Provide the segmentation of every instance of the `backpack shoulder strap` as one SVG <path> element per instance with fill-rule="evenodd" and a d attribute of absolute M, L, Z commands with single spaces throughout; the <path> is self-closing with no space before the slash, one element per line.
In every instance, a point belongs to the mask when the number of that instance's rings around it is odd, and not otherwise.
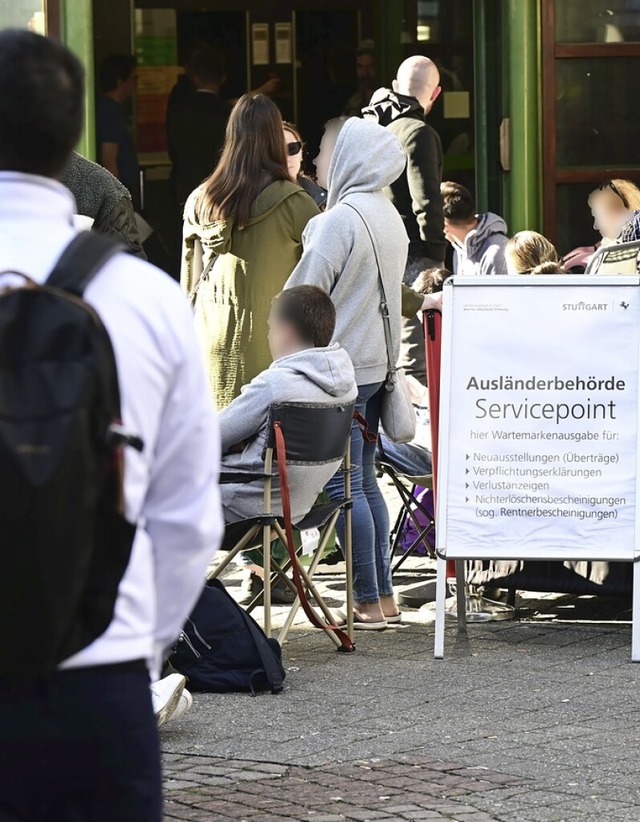
<path fill-rule="evenodd" d="M 96 275 L 111 258 L 117 254 L 126 251 L 125 247 L 101 235 L 91 231 L 81 231 L 71 242 L 63 252 L 47 281 L 46 285 L 63 289 L 77 296 L 82 297 L 86 288 Z"/>
<path fill-rule="evenodd" d="M 250 633 L 261 660 L 266 677 L 273 694 L 279 693 L 284 689 L 282 669 L 281 665 L 262 630 L 253 619 L 235 600 L 229 593 L 223 583 L 216 579 L 212 579 L 207 582 L 208 587 L 215 587 L 219 590 L 222 590 L 236 607 Z"/>
<path fill-rule="evenodd" d="M 260 657 L 267 680 L 271 689 L 271 694 L 276 694 L 282 692 L 284 688 L 282 670 L 282 666 L 264 633 L 261 628 L 257 625 L 251 616 L 245 612 L 246 611 L 239 606 L 242 617 L 250 633 Z"/>

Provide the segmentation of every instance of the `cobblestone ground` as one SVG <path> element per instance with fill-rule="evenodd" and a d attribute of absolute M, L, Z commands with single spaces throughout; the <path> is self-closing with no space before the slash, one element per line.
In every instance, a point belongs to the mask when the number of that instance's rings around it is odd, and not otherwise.
<path fill-rule="evenodd" d="M 523 601 L 522 621 L 469 626 L 468 638 L 457 637 L 454 626 L 447 629 L 446 660 L 433 660 L 433 630 L 417 612 L 407 614 L 407 626 L 377 634 L 359 633 L 356 654 L 337 654 L 326 638 L 299 622 L 284 647 L 287 687 L 280 696 L 197 695 L 190 714 L 162 730 L 165 759 L 166 819 L 271 821 L 280 820 L 458 820 L 464 822 L 599 822 L 640 820 L 639 666 L 630 663 L 630 627 L 612 619 L 626 615 L 622 604 L 551 596 L 543 601 Z"/>
<path fill-rule="evenodd" d="M 471 822 L 493 822 L 494 816 L 464 802 L 468 796 L 498 789 L 512 789 L 523 781 L 518 778 L 432 759 L 399 756 L 388 760 L 374 759 L 327 767 L 301 767 L 200 757 L 169 755 L 166 759 L 167 773 L 174 777 L 168 781 L 167 819 L 227 819 L 269 822 L 286 819 L 310 820 L 314 822 L 338 822 L 342 820 L 455 820 Z"/>

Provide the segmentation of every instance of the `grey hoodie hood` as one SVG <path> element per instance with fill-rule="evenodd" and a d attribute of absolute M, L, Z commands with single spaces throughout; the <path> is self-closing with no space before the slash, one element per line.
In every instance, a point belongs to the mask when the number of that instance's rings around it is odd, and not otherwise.
<path fill-rule="evenodd" d="M 310 348 L 278 359 L 271 365 L 270 370 L 285 370 L 294 372 L 310 381 L 331 397 L 343 397 L 353 390 L 355 383 L 355 377 L 353 365 L 346 351 L 336 342 L 325 348 Z"/>
<path fill-rule="evenodd" d="M 454 273 L 460 275 L 502 275 L 507 273 L 504 255 L 504 249 L 508 242 L 508 229 L 504 220 L 496 214 L 486 213 L 478 216 L 478 226 L 465 237 L 464 244 L 455 243 Z"/>
<path fill-rule="evenodd" d="M 506 222 L 498 215 L 489 212 L 478 216 L 478 227 L 468 235 L 465 242 L 468 256 L 472 257 L 477 252 L 495 235 L 502 235 L 506 238 L 508 235 L 508 230 Z"/>
<path fill-rule="evenodd" d="M 329 188 L 327 206 L 328 210 L 350 194 L 377 192 L 395 182 L 402 173 L 406 164 L 406 155 L 398 139 L 390 131 L 371 121 L 357 118 L 349 118 L 344 124 L 338 136 L 328 173 L 328 182 Z"/>

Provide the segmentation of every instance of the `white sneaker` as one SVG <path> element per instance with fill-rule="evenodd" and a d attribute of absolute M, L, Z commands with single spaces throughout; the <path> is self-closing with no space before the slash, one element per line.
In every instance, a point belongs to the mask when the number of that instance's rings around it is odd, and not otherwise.
<path fill-rule="evenodd" d="M 171 674 L 152 684 L 151 687 L 153 706 L 158 726 L 165 724 L 174 714 L 182 696 L 186 683 L 186 679 L 183 675 L 177 674 Z"/>
<path fill-rule="evenodd" d="M 193 698 L 190 692 L 185 688 L 182 693 L 179 701 L 174 713 L 170 716 L 170 721 L 180 719 L 192 706 L 193 702 Z"/>

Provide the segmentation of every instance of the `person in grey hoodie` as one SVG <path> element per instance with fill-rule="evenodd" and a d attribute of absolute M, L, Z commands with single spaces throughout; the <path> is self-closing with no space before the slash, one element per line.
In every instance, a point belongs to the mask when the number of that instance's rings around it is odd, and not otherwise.
<path fill-rule="evenodd" d="M 219 413 L 222 447 L 222 472 L 262 473 L 264 469 L 263 455 L 268 436 L 269 409 L 273 403 L 305 402 L 339 406 L 354 402 L 357 395 L 354 368 L 346 351 L 337 343 L 331 343 L 334 331 L 336 314 L 334 305 L 324 291 L 311 286 L 301 286 L 281 293 L 273 301 L 269 319 L 269 345 L 274 361 L 270 367 L 252 380 L 232 403 Z M 292 519 L 295 524 L 308 513 L 325 486 L 341 465 L 339 461 L 317 466 L 289 466 Z M 221 484 L 221 493 L 226 526 L 263 515 L 263 488 L 261 483 L 243 484 Z M 275 474 L 272 492 L 273 513 L 282 516 L 282 504 L 278 479 Z M 246 565 L 251 566 L 254 573 L 261 571 L 244 555 Z M 252 593 L 257 579 L 252 578 Z"/>
<path fill-rule="evenodd" d="M 508 230 L 505 221 L 497 215 L 492 213 L 476 214 L 474 201 L 470 192 L 463 186 L 454 182 L 448 181 L 443 183 L 441 188 L 444 206 L 445 233 L 455 252 L 453 270 L 455 275 L 503 275 L 507 274 L 504 250 L 508 242 Z"/>
<path fill-rule="evenodd" d="M 340 118 L 327 124 L 316 163 L 319 185 L 328 189 L 327 210 L 309 222 L 303 234 L 303 253 L 285 288 L 311 283 L 331 295 L 337 313 L 335 337 L 349 354 L 354 366 L 358 390 L 357 410 L 365 417 L 371 430 L 378 431 L 388 365 L 381 305 L 382 298 L 375 253 L 364 218 L 377 242 L 391 325 L 393 363 L 397 361 L 400 347 L 401 289 L 408 248 L 408 238 L 401 217 L 383 192 L 404 170 L 406 158 L 400 142 L 390 131 L 370 121 Z M 359 427 L 355 426 L 352 433 L 352 459 L 357 468 L 353 476 L 353 539 L 356 624 L 359 628 L 382 629 L 401 619 L 393 595 L 390 562 L 388 509 L 376 481 L 375 468 L 375 444 L 364 442 Z M 326 487 L 331 498 L 341 495 L 341 478 L 337 477 Z M 344 524 L 339 522 L 338 533 L 343 544 Z"/>

